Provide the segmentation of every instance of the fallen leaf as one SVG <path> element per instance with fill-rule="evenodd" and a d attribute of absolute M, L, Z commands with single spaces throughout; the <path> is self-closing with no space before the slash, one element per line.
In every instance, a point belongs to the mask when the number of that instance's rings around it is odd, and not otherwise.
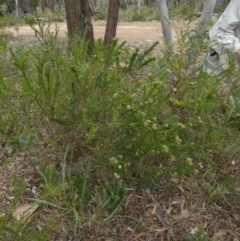
<path fill-rule="evenodd" d="M 44 228 L 40 225 L 42 224 L 37 224 L 36 227 L 38 230 L 39 231 L 40 231 Z"/>
<path fill-rule="evenodd" d="M 197 233 L 198 231 L 198 227 L 194 227 L 196 228 L 191 229 L 190 234 L 193 235 Z"/>
<path fill-rule="evenodd" d="M 136 236 L 135 236 L 133 240 L 136 240 L 141 237 L 145 235 L 145 232 L 141 232 L 143 233 L 140 233 Z"/>
<path fill-rule="evenodd" d="M 129 226 L 126 230 L 132 232 L 133 232 L 133 228 L 132 230 Z"/>
<path fill-rule="evenodd" d="M 181 204 L 182 200 L 174 200 L 176 201 L 172 201 L 172 205 Z"/>
<path fill-rule="evenodd" d="M 16 220 L 20 221 L 21 220 L 25 221 L 28 218 L 36 211 L 39 206 L 40 205 L 34 204 L 24 204 L 20 206 L 14 211 L 13 216 Z"/>
<path fill-rule="evenodd" d="M 240 217 L 239 214 L 232 214 L 232 215 L 236 221 L 239 221 Z"/>
<path fill-rule="evenodd" d="M 180 185 L 178 186 L 180 191 L 182 192 L 180 193 L 185 193 L 185 192 L 184 188 Z"/>
<path fill-rule="evenodd" d="M 175 178 L 171 178 L 170 181 L 177 184 L 179 183 L 179 179 Z"/>
<path fill-rule="evenodd" d="M 160 228 L 153 230 L 156 231 L 160 233 L 165 231 L 166 230 L 168 229 L 166 228 Z"/>
<path fill-rule="evenodd" d="M 206 223 L 205 221 L 203 228 L 205 229 L 208 225 L 207 221 Z"/>
<path fill-rule="evenodd" d="M 181 219 L 189 217 L 189 215 L 190 215 L 188 210 L 184 209 L 185 210 L 182 210 L 180 214 L 177 216 L 174 217 L 177 219 Z"/>
<path fill-rule="evenodd" d="M 154 215 L 156 211 L 156 207 L 157 207 L 155 203 L 152 211 L 151 214 Z"/>
<path fill-rule="evenodd" d="M 170 209 L 166 209 L 165 212 L 166 215 L 170 215 L 171 213 L 172 208 L 168 208 Z"/>

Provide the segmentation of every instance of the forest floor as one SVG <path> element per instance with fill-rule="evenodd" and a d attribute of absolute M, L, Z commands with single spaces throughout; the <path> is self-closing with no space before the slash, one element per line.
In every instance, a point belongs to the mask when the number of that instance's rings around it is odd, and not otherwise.
<path fill-rule="evenodd" d="M 121 41 L 126 41 L 131 46 L 139 47 L 144 49 L 148 46 L 157 41 L 163 44 L 163 35 L 160 21 L 152 21 L 150 22 L 122 22 L 118 23 L 116 38 L 117 38 Z M 24 25 L 24 26 L 5 28 L 6 33 L 11 34 L 15 40 L 25 43 L 27 45 L 31 45 L 37 42 L 37 40 L 34 35 L 34 31 L 28 25 Z M 93 21 L 94 35 L 95 39 L 102 39 L 104 38 L 106 23 L 105 21 Z M 173 39 L 176 39 L 177 37 L 184 28 L 186 28 L 187 21 L 177 21 L 177 20 L 172 23 L 172 33 Z M 67 25 L 65 21 L 61 23 L 57 23 L 58 31 L 58 37 L 61 39 L 66 39 L 67 29 Z M 191 27 L 194 27 L 198 21 L 198 20 L 191 22 Z M 55 31 L 56 27 L 55 24 L 52 24 L 51 28 Z"/>
<path fill-rule="evenodd" d="M 204 239 L 204 235 L 213 237 L 213 240 L 240 240 L 240 208 L 230 202 L 224 206 L 217 205 L 216 203 L 209 205 L 204 198 L 205 193 L 199 191 L 197 182 L 194 190 L 191 182 L 195 182 L 194 178 L 186 180 L 177 178 L 170 181 L 177 187 L 167 200 L 163 194 L 164 186 L 153 192 L 139 188 L 130 188 L 122 212 L 115 216 L 108 227 L 102 227 L 102 230 L 95 230 L 100 236 L 94 240 L 125 241 L 138 240 L 161 241 L 172 240 L 179 241 L 184 240 L 183 235 L 193 235 L 199 232 L 200 236 L 195 239 L 188 239 L 189 240 L 210 240 Z M 0 218 L 4 215 L 2 212 L 10 207 L 14 199 L 14 195 L 17 181 L 24 180 L 27 182 L 27 190 L 21 200 L 23 204 L 27 198 L 38 198 L 40 188 L 33 185 L 39 177 L 36 170 L 36 165 L 43 154 L 52 152 L 44 145 L 23 153 L 13 153 L 11 147 L 6 144 L 5 140 L 0 140 Z M 163 37 L 160 22 L 156 21 L 148 22 L 118 23 L 117 36 L 120 40 L 127 41 L 130 45 L 145 48 L 155 41 L 161 41 Z M 11 33 L 13 43 L 20 42 L 29 45 L 35 44 L 37 40 L 34 35 L 34 31 L 28 26 L 5 28 L 6 33 Z M 105 29 L 105 22 L 104 21 L 93 22 L 95 38 L 103 38 Z M 240 167 L 238 160 L 233 160 L 229 165 L 228 171 L 237 177 Z M 66 39 L 67 27 L 65 22 L 58 24 L 60 38 Z M 173 28 L 173 37 L 175 38 L 181 30 L 178 25 Z M 36 223 L 36 230 L 41 229 L 44 224 L 44 218 Z M 107 239 L 100 235 L 109 231 L 109 230 L 115 230 Z M 65 230 L 67 225 L 68 220 L 62 220 L 62 229 Z M 65 240 L 82 240 L 84 239 L 69 237 Z M 56 241 L 63 240 L 53 236 L 51 240 Z M 91 236 L 90 226 L 85 228 L 89 230 L 89 237 Z M 46 210 L 47 215 L 52 211 Z"/>

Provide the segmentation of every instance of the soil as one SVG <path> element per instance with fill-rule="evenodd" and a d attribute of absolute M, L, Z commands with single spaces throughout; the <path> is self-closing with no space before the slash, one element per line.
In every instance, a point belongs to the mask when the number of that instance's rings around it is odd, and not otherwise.
<path fill-rule="evenodd" d="M 158 41 L 162 43 L 163 35 L 161 25 L 159 21 L 153 21 L 149 22 L 122 22 L 118 24 L 116 37 L 121 41 L 127 41 L 131 45 L 140 47 L 144 47 L 149 45 L 154 42 Z M 5 28 L 5 31 L 10 33 L 14 37 L 27 43 L 32 43 L 36 39 L 34 36 L 34 31 L 28 26 L 21 26 L 17 27 Z M 93 23 L 94 31 L 94 35 L 95 39 L 104 38 L 106 23 L 105 21 L 94 21 Z M 186 22 L 181 21 L 175 21 L 172 26 L 172 34 L 174 40 L 177 36 L 186 24 Z M 64 39 L 66 38 L 67 30 L 67 26 L 65 21 L 61 23 L 57 23 L 59 30 L 58 37 Z M 51 27 L 54 31 L 55 28 L 54 23 Z M 195 25 L 194 21 L 192 25 Z"/>

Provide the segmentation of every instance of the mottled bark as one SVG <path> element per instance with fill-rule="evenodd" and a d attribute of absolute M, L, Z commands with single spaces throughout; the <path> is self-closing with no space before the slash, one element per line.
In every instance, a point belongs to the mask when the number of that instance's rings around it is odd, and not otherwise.
<path fill-rule="evenodd" d="M 104 40 L 105 44 L 110 44 L 115 36 L 116 36 L 117 25 L 118 19 L 118 14 L 120 6 L 120 1 L 118 0 L 109 0 L 109 4 L 108 13 L 106 29 L 105 34 Z"/>
<path fill-rule="evenodd" d="M 68 35 L 70 39 L 73 39 L 73 37 L 77 37 L 82 38 L 86 33 L 86 39 L 91 42 L 94 42 L 93 28 L 91 18 L 91 11 L 88 0 L 65 0 L 66 17 L 67 21 Z"/>

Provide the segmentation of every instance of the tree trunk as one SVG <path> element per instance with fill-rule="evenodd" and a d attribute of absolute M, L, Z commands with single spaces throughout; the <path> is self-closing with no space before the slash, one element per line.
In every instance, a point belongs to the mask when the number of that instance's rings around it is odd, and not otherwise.
<path fill-rule="evenodd" d="M 89 0 L 89 4 L 91 12 L 92 17 L 96 12 L 96 10 L 95 5 L 93 0 Z"/>
<path fill-rule="evenodd" d="M 138 15 L 140 15 L 141 9 L 141 0 L 138 0 Z"/>
<path fill-rule="evenodd" d="M 19 17 L 19 5 L 18 0 L 15 0 L 16 14 L 17 17 Z"/>
<path fill-rule="evenodd" d="M 125 9 L 127 9 L 127 4 L 126 0 L 120 0 L 120 8 Z"/>
<path fill-rule="evenodd" d="M 199 0 L 196 5 L 196 12 L 201 12 L 203 8 L 204 4 L 204 1 L 203 0 Z"/>
<path fill-rule="evenodd" d="M 158 4 L 160 17 L 162 29 L 165 40 L 168 45 L 172 45 L 172 38 L 171 27 L 169 18 L 168 9 L 167 5 L 166 0 L 158 0 Z"/>
<path fill-rule="evenodd" d="M 118 0 L 109 0 L 109 4 L 108 13 L 106 29 L 105 33 L 104 42 L 106 44 L 110 44 L 115 36 L 116 36 L 116 32 L 118 19 L 118 14 L 120 6 L 120 1 Z"/>
<path fill-rule="evenodd" d="M 214 8 L 216 3 L 216 0 L 205 0 L 204 6 L 200 21 L 200 25 L 202 29 L 203 30 L 207 30 L 208 25 L 210 20 L 213 13 Z"/>
<path fill-rule="evenodd" d="M 54 10 L 55 1 L 51 0 L 41 0 L 40 5 L 43 12 L 44 12 L 45 8 L 49 9 L 50 10 L 53 12 Z"/>
<path fill-rule="evenodd" d="M 60 12 L 62 8 L 62 1 L 60 0 L 55 1 L 57 2 L 58 10 Z"/>
<path fill-rule="evenodd" d="M 65 0 L 66 17 L 67 21 L 68 35 L 70 39 L 72 39 L 77 36 L 77 41 L 81 41 L 80 40 L 84 35 L 86 35 L 86 39 L 91 42 L 94 42 L 94 38 L 93 29 L 91 18 L 91 11 L 88 0 Z"/>

